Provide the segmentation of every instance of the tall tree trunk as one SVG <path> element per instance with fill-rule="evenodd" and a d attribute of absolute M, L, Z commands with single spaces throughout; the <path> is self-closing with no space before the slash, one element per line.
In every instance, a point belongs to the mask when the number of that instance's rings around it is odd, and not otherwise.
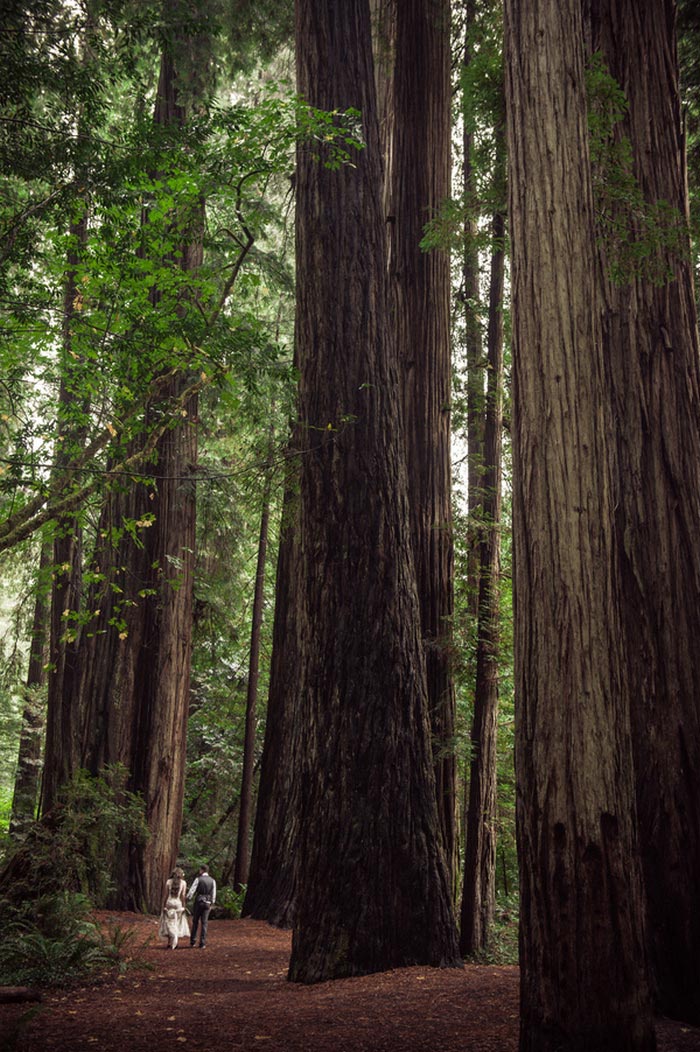
<path fill-rule="evenodd" d="M 190 672 L 195 532 L 195 471 L 197 459 L 197 396 L 185 397 L 191 377 L 164 380 L 157 407 L 149 407 L 145 415 L 143 444 L 162 417 L 164 401 L 178 417 L 178 425 L 164 432 L 156 443 L 155 492 L 135 480 L 124 489 L 116 482 L 108 492 L 98 528 L 98 547 L 90 568 L 105 579 L 91 590 L 88 609 L 95 611 L 93 622 L 81 637 L 79 677 L 75 687 L 81 703 L 81 760 L 94 774 L 110 763 L 122 763 L 130 773 L 128 788 L 143 795 L 150 838 L 147 843 L 114 845 L 115 906 L 129 909 L 159 908 L 164 876 L 176 860 L 181 827 Z M 183 42 L 176 30 L 162 54 L 154 118 L 156 125 L 177 127 L 188 117 L 181 101 L 184 88 L 195 94 L 189 79 L 191 37 Z M 179 246 L 171 266 L 195 273 L 202 260 L 203 202 L 187 214 L 173 213 L 173 236 Z M 152 513 L 153 525 L 142 527 L 138 545 L 122 527 L 126 520 L 142 525 Z M 153 310 L 158 310 L 159 292 L 152 290 Z M 123 535 L 114 547 L 112 531 Z"/>
<path fill-rule="evenodd" d="M 29 662 L 25 686 L 17 769 L 15 777 L 9 831 L 12 836 L 20 835 L 35 818 L 40 778 L 42 746 L 46 719 L 46 708 L 43 690 L 47 680 L 46 667 L 50 601 L 46 591 L 48 570 L 52 563 L 52 545 L 45 540 L 41 549 L 30 648 Z"/>
<path fill-rule="evenodd" d="M 505 216 L 502 210 L 494 215 L 492 226 L 493 243 L 489 297 L 488 350 L 488 381 L 484 432 L 483 497 L 480 550 L 479 599 L 473 722 L 471 735 L 472 751 L 466 831 L 464 884 L 461 909 L 460 950 L 466 956 L 487 949 L 494 919 L 495 901 L 497 778 L 497 721 L 499 694 L 500 568 L 501 468 L 503 412 L 503 303 L 505 260 Z M 496 131 L 497 160 L 494 181 L 499 190 L 505 191 L 505 130 L 502 124 Z"/>
<path fill-rule="evenodd" d="M 265 569 L 267 551 L 272 481 L 272 470 L 268 463 L 264 485 L 252 617 L 251 640 L 246 705 L 245 729 L 236 855 L 233 882 L 236 891 L 248 882 L 250 853 L 249 849 L 254 763 L 257 698 L 258 691 L 260 647 L 264 608 L 264 591 Z M 272 454 L 272 435 L 269 446 Z"/>
<path fill-rule="evenodd" d="M 75 517 L 58 521 L 55 528 L 53 548 L 54 575 L 52 589 L 49 634 L 49 664 L 46 744 L 41 796 L 41 809 L 45 814 L 53 807 L 59 787 L 69 781 L 79 766 L 80 711 L 75 679 L 78 647 L 81 634 L 78 617 L 82 604 L 82 527 Z M 84 441 L 85 425 L 82 418 L 88 410 L 80 380 L 85 370 L 85 363 L 74 346 L 73 328 L 79 309 L 80 290 L 76 274 L 87 239 L 88 227 L 87 203 L 83 203 L 82 215 L 70 225 L 69 234 L 72 243 L 68 252 L 64 297 L 61 360 L 61 377 L 58 398 L 58 438 L 55 457 L 55 473 L 61 472 Z"/>
<path fill-rule="evenodd" d="M 421 251 L 424 228 L 450 194 L 451 85 L 450 80 L 450 0 L 401 0 L 396 10 L 396 49 L 393 84 L 394 124 L 390 174 L 392 215 L 390 272 L 402 394 L 403 432 L 406 440 L 411 530 L 425 655 L 438 810 L 447 864 L 455 884 L 457 873 L 455 726 L 455 691 L 450 661 L 454 604 L 451 490 L 450 408 L 451 392 L 450 288 L 450 255 L 444 250 Z"/>
<path fill-rule="evenodd" d="M 628 666 L 631 683 L 633 737 L 636 759 L 640 843 L 647 904 L 647 929 L 654 986 L 661 1012 L 700 1025 L 700 914 L 697 908 L 697 882 L 700 871 L 700 668 L 696 654 L 700 626 L 700 362 L 691 258 L 687 236 L 675 250 L 659 242 L 651 252 L 656 274 L 646 277 L 641 265 L 617 285 L 608 280 L 609 260 L 602 237 L 605 357 L 613 398 L 618 459 L 617 524 Z M 688 207 L 674 27 L 675 4 L 670 0 L 603 0 L 585 4 L 590 18 L 591 49 L 600 50 L 630 106 L 618 130 L 631 140 L 634 172 L 648 207 L 664 202 L 677 212 L 663 215 L 664 232 L 685 225 Z M 616 209 L 622 224 L 630 221 L 618 203 Z M 634 219 L 631 234 L 643 237 Z"/>
<path fill-rule="evenodd" d="M 633 765 L 615 578 L 610 425 L 601 338 L 584 75 L 584 50 L 580 0 L 506 0 L 506 70 L 513 266 L 514 366 L 514 539 L 515 545 L 516 761 L 519 784 L 517 815 L 521 868 L 521 1052 L 637 1052 L 655 1047 L 645 969 L 641 883 L 636 854 Z"/>
<path fill-rule="evenodd" d="M 293 444 L 289 470 L 290 477 L 285 488 L 277 565 L 272 654 L 265 737 L 263 748 L 249 880 L 242 915 L 264 920 L 280 928 L 290 928 L 294 925 L 300 861 L 298 847 L 301 799 L 300 794 L 300 757 L 304 732 L 300 715 L 299 582 L 298 517 L 299 508 L 297 463 Z"/>
<path fill-rule="evenodd" d="M 435 797 L 425 673 L 411 544 L 396 356 L 387 315 L 386 241 L 368 0 L 298 0 L 296 34 L 299 91 L 312 105 L 327 110 L 355 107 L 362 113 L 365 146 L 352 165 L 331 173 L 302 146 L 298 155 L 297 256 L 297 333 L 300 368 L 300 416 L 306 441 L 301 466 L 300 548 L 302 680 L 306 745 L 302 769 L 301 876 L 289 975 L 294 981 L 311 982 L 414 963 L 456 964 L 458 950 Z"/>
<path fill-rule="evenodd" d="M 477 188 L 474 167 L 474 140 L 473 121 L 470 115 L 471 101 L 463 95 L 463 192 L 465 205 L 464 238 L 462 272 L 462 292 L 464 307 L 464 342 L 467 390 L 467 503 L 469 516 L 467 562 L 469 610 L 474 619 L 478 618 L 480 557 L 479 550 L 480 522 L 482 513 L 484 448 L 485 369 L 482 329 L 482 303 L 478 241 Z M 464 66 L 465 73 L 471 63 L 476 16 L 474 0 L 465 0 L 464 9 L 465 17 Z"/>

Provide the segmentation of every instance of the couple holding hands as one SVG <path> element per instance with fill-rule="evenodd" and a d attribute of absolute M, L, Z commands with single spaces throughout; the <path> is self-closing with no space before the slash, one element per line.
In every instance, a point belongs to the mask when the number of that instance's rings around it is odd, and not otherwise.
<path fill-rule="evenodd" d="M 189 938 L 191 947 L 195 947 L 198 928 L 200 928 L 199 948 L 206 948 L 209 913 L 216 900 L 216 881 L 210 876 L 207 865 L 202 865 L 188 892 L 183 870 L 176 866 L 166 884 L 165 897 L 161 913 L 159 928 L 159 936 L 167 939 L 168 949 L 175 949 L 180 938 Z M 192 916 L 192 932 L 190 932 L 186 911 L 186 900 L 194 898 L 194 906 Z"/>

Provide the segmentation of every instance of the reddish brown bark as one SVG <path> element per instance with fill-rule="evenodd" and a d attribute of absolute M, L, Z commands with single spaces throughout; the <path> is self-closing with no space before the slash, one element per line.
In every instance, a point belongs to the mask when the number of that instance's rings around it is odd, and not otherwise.
<path fill-rule="evenodd" d="M 303 732 L 300 713 L 300 653 L 298 636 L 300 583 L 298 577 L 298 494 L 296 482 L 296 460 L 292 458 L 290 470 L 294 480 L 286 487 L 278 554 L 273 642 L 265 736 L 263 748 L 249 880 L 242 915 L 265 920 L 278 927 L 291 928 L 294 922 L 300 860 L 298 846 L 300 811 L 300 761 Z"/>
<path fill-rule="evenodd" d="M 514 488 L 516 707 L 516 764 L 519 786 L 517 814 L 521 871 L 521 1052 L 646 1052 L 655 1046 L 645 971 L 641 878 L 638 870 L 629 705 L 625 687 L 615 571 L 613 480 L 610 420 L 600 323 L 584 74 L 583 30 L 579 0 L 506 0 L 506 82 L 513 265 L 514 367 Z"/>
<path fill-rule="evenodd" d="M 450 409 L 451 393 L 450 282 L 449 254 L 444 250 L 422 251 L 420 247 L 425 227 L 451 193 L 450 144 L 451 129 L 450 40 L 450 0 L 401 0 L 396 9 L 396 52 L 393 70 L 393 129 L 389 177 L 391 182 L 390 269 L 401 383 L 403 420 L 409 484 L 408 490 L 413 548 L 426 667 L 438 809 L 447 863 L 454 880 L 457 870 L 455 732 L 455 691 L 450 663 L 453 608 L 453 557 L 451 491 Z"/>
<path fill-rule="evenodd" d="M 296 34 L 299 90 L 312 105 L 328 110 L 356 107 L 362 114 L 364 147 L 351 166 L 329 172 L 302 147 L 298 157 L 297 254 L 297 335 L 300 369 L 300 414 L 305 441 L 301 464 L 300 554 L 303 724 L 306 738 L 302 770 L 301 859 L 298 908 L 289 977 L 301 983 L 380 970 L 412 962 L 455 964 L 458 954 L 435 798 L 425 673 L 412 553 L 396 356 L 387 309 L 385 222 L 382 207 L 381 152 L 377 121 L 368 1 L 298 0 Z"/>
<path fill-rule="evenodd" d="M 598 0 L 586 4 L 592 49 L 599 50 L 628 100 L 628 112 L 615 134 L 628 136 L 632 146 L 633 170 L 649 209 L 664 201 L 672 209 L 662 218 L 666 234 L 675 225 L 679 235 L 676 248 L 662 245 L 659 235 L 649 258 L 615 285 L 609 280 L 609 264 L 615 248 L 601 238 L 605 355 L 614 408 L 618 463 L 616 524 L 618 535 L 628 675 L 630 679 L 640 838 L 648 916 L 647 926 L 653 981 L 661 1012 L 699 1024 L 700 1018 L 700 913 L 697 909 L 697 876 L 700 871 L 700 668 L 696 655 L 700 626 L 700 364 L 691 258 L 685 225 L 688 207 L 674 22 L 675 4 L 669 0 Z M 645 234 L 623 202 L 604 202 L 637 239 Z"/>

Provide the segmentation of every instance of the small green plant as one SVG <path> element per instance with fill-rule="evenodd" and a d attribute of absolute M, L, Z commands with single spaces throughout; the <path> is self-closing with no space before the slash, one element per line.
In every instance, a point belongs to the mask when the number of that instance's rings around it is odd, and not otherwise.
<path fill-rule="evenodd" d="M 639 277 L 661 285 L 673 278 L 669 260 L 689 257 L 690 249 L 689 229 L 685 218 L 676 207 L 664 200 L 653 201 L 647 200 L 635 174 L 632 148 L 629 138 L 620 132 L 628 110 L 627 100 L 620 86 L 609 72 L 600 52 L 591 57 L 587 71 L 587 84 L 589 139 L 598 240 L 605 251 L 609 278 L 615 284 L 625 284 Z"/>
<path fill-rule="evenodd" d="M 519 905 L 517 892 L 510 895 L 498 895 L 497 900 L 494 921 L 490 934 L 488 949 L 473 955 L 470 959 L 471 963 L 499 965 L 517 965 L 519 961 Z"/>
<path fill-rule="evenodd" d="M 222 919 L 237 919 L 240 917 L 247 887 L 246 885 L 241 885 L 240 890 L 236 891 L 233 887 L 227 886 L 220 888 L 217 894 L 217 901 L 216 905 L 218 914 Z"/>
<path fill-rule="evenodd" d="M 104 934 L 90 917 L 91 904 L 83 895 L 62 891 L 40 897 L 36 902 L 25 902 L 18 906 L 6 901 L 0 904 L 0 910 L 6 918 L 5 930 L 0 940 L 0 972 L 3 984 L 59 987 L 68 986 L 118 970 L 123 972 L 134 961 L 124 953 L 130 936 L 109 930 Z"/>

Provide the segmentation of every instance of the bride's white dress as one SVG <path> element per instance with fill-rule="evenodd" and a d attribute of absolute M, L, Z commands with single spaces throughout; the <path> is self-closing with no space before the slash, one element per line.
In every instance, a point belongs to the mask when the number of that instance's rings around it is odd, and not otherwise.
<path fill-rule="evenodd" d="M 187 938 L 190 933 L 187 917 L 182 899 L 184 895 L 183 885 L 187 886 L 184 881 L 180 881 L 180 886 L 173 888 L 173 882 L 170 878 L 166 883 L 167 898 L 161 914 L 159 926 L 159 935 L 168 940 L 169 947 L 176 948 L 179 938 Z"/>

